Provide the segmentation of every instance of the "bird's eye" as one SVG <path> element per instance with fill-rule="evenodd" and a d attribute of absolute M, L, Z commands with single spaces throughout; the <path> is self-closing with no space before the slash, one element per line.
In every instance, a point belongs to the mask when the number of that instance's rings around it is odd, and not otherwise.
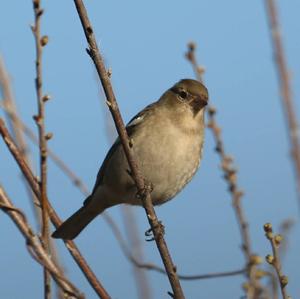
<path fill-rule="evenodd" d="M 184 91 L 180 91 L 179 94 L 181 98 L 186 99 L 187 97 L 187 93 Z"/>

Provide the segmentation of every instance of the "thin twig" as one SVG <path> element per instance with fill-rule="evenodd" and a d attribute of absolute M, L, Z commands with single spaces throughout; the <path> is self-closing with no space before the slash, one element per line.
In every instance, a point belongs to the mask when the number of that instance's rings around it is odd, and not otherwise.
<path fill-rule="evenodd" d="M 208 111 L 208 126 L 211 130 L 216 144 L 215 151 L 219 154 L 221 162 L 221 167 L 224 173 L 224 178 L 228 185 L 228 191 L 230 192 L 233 206 L 237 220 L 242 240 L 242 248 L 246 261 L 246 266 L 249 279 L 248 291 L 247 292 L 249 298 L 257 298 L 257 296 L 261 290 L 256 279 L 255 274 L 256 270 L 255 263 L 260 261 L 259 257 L 253 255 L 251 248 L 250 236 L 248 226 L 241 202 L 241 199 L 243 195 L 243 191 L 239 187 L 237 183 L 237 170 L 234 166 L 233 158 L 226 154 L 221 133 L 221 129 L 218 125 L 215 117 L 216 113 L 216 109 L 209 104 L 207 111 Z M 202 75 L 203 77 L 204 67 L 199 67 L 195 55 L 196 45 L 192 42 L 188 44 L 188 52 L 186 53 L 186 57 L 192 65 L 197 79 L 201 82 L 203 81 Z"/>
<path fill-rule="evenodd" d="M 110 223 L 109 227 L 112 229 L 113 233 L 117 240 L 126 258 L 137 267 L 140 268 L 157 272 L 165 275 L 167 274 L 165 269 L 156 265 L 152 263 L 147 263 L 141 262 L 133 255 L 131 251 L 128 247 L 125 241 L 122 237 L 121 233 L 116 224 L 109 219 L 106 220 Z M 177 273 L 180 280 L 197 280 L 223 277 L 239 275 L 246 273 L 248 269 L 241 269 L 232 271 L 211 273 L 205 274 L 185 275 Z"/>
<path fill-rule="evenodd" d="M 279 233 L 283 238 L 278 249 L 279 256 L 281 261 L 283 260 L 287 252 L 288 246 L 288 238 L 291 231 L 291 230 L 295 224 L 294 220 L 290 218 L 286 219 L 280 223 L 279 228 Z M 273 297 L 271 298 L 276 299 L 278 299 L 278 281 L 273 272 L 269 272 L 274 275 L 269 275 L 269 280 L 268 285 L 270 285 Z M 272 270 L 274 269 L 272 265 L 268 265 Z"/>
<path fill-rule="evenodd" d="M 37 180 L 24 160 L 20 152 L 13 141 L 6 127 L 5 126 L 4 122 L 0 117 L 0 133 L 9 150 L 16 161 L 23 174 L 26 178 L 28 182 L 36 196 L 40 199 L 40 188 Z M 83 257 L 73 241 L 64 241 L 67 248 L 87 279 L 90 284 L 100 298 L 105 299 L 109 299 L 110 297 L 97 278 Z M 62 222 L 58 216 L 48 200 L 47 199 L 48 211 L 50 219 L 56 228 L 60 226 Z"/>
<path fill-rule="evenodd" d="M 14 206 L 8 197 L 1 185 L 0 186 L 0 207 L 13 221 L 19 229 L 26 241 L 27 246 L 34 252 L 35 259 L 45 268 L 49 271 L 55 281 L 60 287 L 64 291 L 66 298 L 84 298 L 83 294 L 81 294 L 75 286 L 69 281 L 55 264 L 50 257 L 40 242 L 38 236 L 33 233 L 33 231 L 29 225 L 23 212 L 19 209 Z"/>
<path fill-rule="evenodd" d="M 82 0 L 74 0 L 78 14 L 80 18 L 89 47 L 88 52 L 95 65 L 97 71 L 102 84 L 110 111 L 112 114 L 128 163 L 140 197 L 144 208 L 159 251 L 167 273 L 174 295 L 175 299 L 184 298 L 184 295 L 176 272 L 176 268 L 172 260 L 166 243 L 163 236 L 163 231 L 161 223 L 158 221 L 151 199 L 150 192 L 150 188 L 146 186 L 142 175 L 139 171 L 135 160 L 132 153 L 132 150 L 129 144 L 129 140 L 125 126 L 121 116 L 108 74 L 99 51 L 98 47 L 88 15 Z"/>
<path fill-rule="evenodd" d="M 33 5 L 35 21 L 34 25 L 31 27 L 35 39 L 36 55 L 36 59 L 35 63 L 36 69 L 36 75 L 35 82 L 37 98 L 38 114 L 34 118 L 38 127 L 40 163 L 40 179 L 39 183 L 40 187 L 41 204 L 42 216 L 42 225 L 41 229 L 42 235 L 43 245 L 47 253 L 51 255 L 50 249 L 49 218 L 47 208 L 47 138 L 45 129 L 45 102 L 43 97 L 42 84 L 42 59 L 43 47 L 47 44 L 48 38 L 47 36 L 41 36 L 41 17 L 43 14 L 43 10 L 41 6 L 40 0 L 33 0 Z M 44 270 L 44 299 L 51 299 L 51 282 L 50 275 L 46 268 Z"/>
<path fill-rule="evenodd" d="M 282 241 L 282 236 L 278 234 L 279 235 L 273 235 L 273 231 L 271 223 L 267 223 L 264 225 L 264 229 L 266 237 L 270 242 L 272 249 L 272 255 L 270 255 L 270 254 L 266 256 L 266 260 L 269 264 L 273 266 L 277 275 L 281 291 L 282 297 L 284 299 L 288 299 L 289 297 L 286 291 L 286 287 L 288 283 L 288 277 L 282 273 L 281 260 L 280 262 L 279 248 L 280 244 Z"/>
<path fill-rule="evenodd" d="M 11 87 L 9 76 L 6 70 L 3 59 L 0 56 L 0 83 L 2 91 L 3 97 L 2 103 L 0 103 L 5 113 L 7 120 L 9 126 L 17 144 L 26 162 L 30 165 L 31 161 L 29 155 L 29 149 L 24 138 L 23 133 L 20 129 L 19 119 L 16 105 Z M 41 216 L 40 209 L 35 204 L 39 201 L 35 197 L 26 180 L 22 176 L 30 202 L 32 208 L 37 220 L 37 222 L 40 226 L 41 220 Z M 14 111 L 13 116 L 7 111 Z"/>
<path fill-rule="evenodd" d="M 290 84 L 290 78 L 282 41 L 281 36 L 277 10 L 276 5 L 274 0 L 266 0 L 265 2 L 267 17 L 268 17 L 270 33 L 271 33 L 272 43 L 276 67 L 277 69 L 278 81 L 281 95 L 282 105 L 285 114 L 289 137 L 291 150 L 291 156 L 294 163 L 294 168 L 296 179 L 297 189 L 298 193 L 299 207 L 300 209 L 300 149 L 299 130 L 298 126 L 295 106 L 292 95 Z"/>

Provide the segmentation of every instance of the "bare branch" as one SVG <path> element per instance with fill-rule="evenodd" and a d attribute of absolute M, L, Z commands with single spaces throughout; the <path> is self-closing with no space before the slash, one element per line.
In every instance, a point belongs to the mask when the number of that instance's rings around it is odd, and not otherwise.
<path fill-rule="evenodd" d="M 4 122 L 0 117 L 0 133 L 9 150 L 23 173 L 36 196 L 40 199 L 40 192 L 39 185 L 37 180 L 32 173 L 26 162 L 24 160 L 20 152 L 14 143 L 6 127 L 5 126 Z M 103 299 L 109 299 L 110 297 L 97 278 L 90 268 L 73 241 L 64 241 L 65 245 L 80 268 L 90 284 L 97 294 Z M 57 229 L 60 226 L 62 222 L 52 207 L 49 201 L 47 199 L 48 210 L 49 216 L 52 222 Z"/>
<path fill-rule="evenodd" d="M 109 218 L 107 220 L 109 223 L 114 235 L 116 238 L 126 258 L 136 266 L 136 267 L 154 271 L 162 274 L 166 275 L 166 270 L 152 263 L 147 263 L 141 262 L 132 254 L 130 249 L 127 246 L 125 241 L 122 237 L 121 233 L 116 224 Z M 197 280 L 215 278 L 230 276 L 240 275 L 246 273 L 248 269 L 244 269 L 234 270 L 234 271 L 211 273 L 205 274 L 185 275 L 177 273 L 180 280 Z"/>
<path fill-rule="evenodd" d="M 163 236 L 163 231 L 161 223 L 158 220 L 152 204 L 150 193 L 150 188 L 146 186 L 142 175 L 139 171 L 133 156 L 125 126 L 121 116 L 108 74 L 98 48 L 91 24 L 88 18 L 87 12 L 82 1 L 80 0 L 74 0 L 75 5 L 80 18 L 89 47 L 88 52 L 95 65 L 104 90 L 109 108 L 114 120 L 129 166 L 144 208 L 159 251 L 167 273 L 175 298 L 185 298 L 176 272 L 176 268 L 172 260 L 166 243 Z"/>
<path fill-rule="evenodd" d="M 295 105 L 293 101 L 291 89 L 290 84 L 290 78 L 287 64 L 284 51 L 283 44 L 281 39 L 280 28 L 277 10 L 276 5 L 274 0 L 265 0 L 266 11 L 269 22 L 269 27 L 271 35 L 272 41 L 273 50 L 275 58 L 275 64 L 277 68 L 278 81 L 281 95 L 282 105 L 285 114 L 289 137 L 290 141 L 291 153 L 292 160 L 294 161 L 294 168 L 295 172 L 299 203 L 300 208 L 300 151 L 299 130 L 297 120 Z"/>
<path fill-rule="evenodd" d="M 42 224 L 41 228 L 42 234 L 43 245 L 46 251 L 49 255 L 51 254 L 50 250 L 49 219 L 47 208 L 47 144 L 47 140 L 48 140 L 45 129 L 45 101 L 43 100 L 42 81 L 42 59 L 43 47 L 47 44 L 48 40 L 47 36 L 42 37 L 40 32 L 41 22 L 41 17 L 43 14 L 43 10 L 41 7 L 40 0 L 33 0 L 33 5 L 35 20 L 35 24 L 31 27 L 35 39 L 36 55 L 36 60 L 35 64 L 36 68 L 36 77 L 35 81 L 38 107 L 38 114 L 34 118 L 38 127 L 39 137 L 40 171 L 40 179 L 39 183 L 40 187 L 40 196 L 42 216 Z M 50 275 L 46 268 L 44 270 L 44 299 L 51 299 L 51 280 Z"/>
<path fill-rule="evenodd" d="M 288 299 L 289 297 L 286 291 L 286 287 L 288 283 L 288 277 L 282 273 L 280 257 L 279 252 L 279 248 L 280 244 L 282 241 L 282 236 L 278 234 L 279 235 L 273 235 L 273 231 L 271 223 L 267 223 L 264 225 L 264 229 L 266 237 L 270 242 L 272 249 L 272 254 L 274 255 L 270 255 L 270 254 L 266 256 L 266 260 L 269 264 L 273 266 L 276 272 L 278 279 L 281 291 L 282 297 L 284 299 Z"/>
<path fill-rule="evenodd" d="M 64 275 L 51 259 L 47 251 L 43 247 L 37 235 L 34 234 L 33 231 L 27 222 L 26 218 L 22 210 L 15 208 L 0 184 L 0 207 L 12 220 L 16 225 L 24 237 L 26 241 L 27 246 L 30 250 L 31 254 L 43 267 L 47 269 L 55 281 L 60 287 L 64 291 L 66 298 L 84 298 L 83 294 L 80 293 L 76 288 Z"/>

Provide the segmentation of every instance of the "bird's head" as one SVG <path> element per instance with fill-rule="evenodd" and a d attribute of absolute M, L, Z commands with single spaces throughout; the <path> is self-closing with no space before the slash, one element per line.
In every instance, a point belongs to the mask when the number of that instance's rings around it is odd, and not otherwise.
<path fill-rule="evenodd" d="M 182 79 L 171 88 L 168 91 L 168 97 L 170 105 L 178 104 L 182 105 L 187 106 L 191 109 L 194 115 L 197 115 L 199 111 L 204 109 L 208 102 L 208 90 L 203 84 L 198 81 L 191 79 Z"/>

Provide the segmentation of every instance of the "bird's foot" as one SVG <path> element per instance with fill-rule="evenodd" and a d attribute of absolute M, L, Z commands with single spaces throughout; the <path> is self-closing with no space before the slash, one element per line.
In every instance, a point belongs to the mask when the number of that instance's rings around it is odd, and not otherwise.
<path fill-rule="evenodd" d="M 145 232 L 145 236 L 149 238 L 147 239 L 146 237 L 146 241 L 150 242 L 154 240 L 156 239 L 154 238 L 159 238 L 160 236 L 164 236 L 165 232 L 165 228 L 161 221 L 158 221 L 153 228 L 154 229 L 150 228 Z M 155 234 L 154 232 L 155 230 Z M 155 235 L 156 233 L 156 237 Z"/>

